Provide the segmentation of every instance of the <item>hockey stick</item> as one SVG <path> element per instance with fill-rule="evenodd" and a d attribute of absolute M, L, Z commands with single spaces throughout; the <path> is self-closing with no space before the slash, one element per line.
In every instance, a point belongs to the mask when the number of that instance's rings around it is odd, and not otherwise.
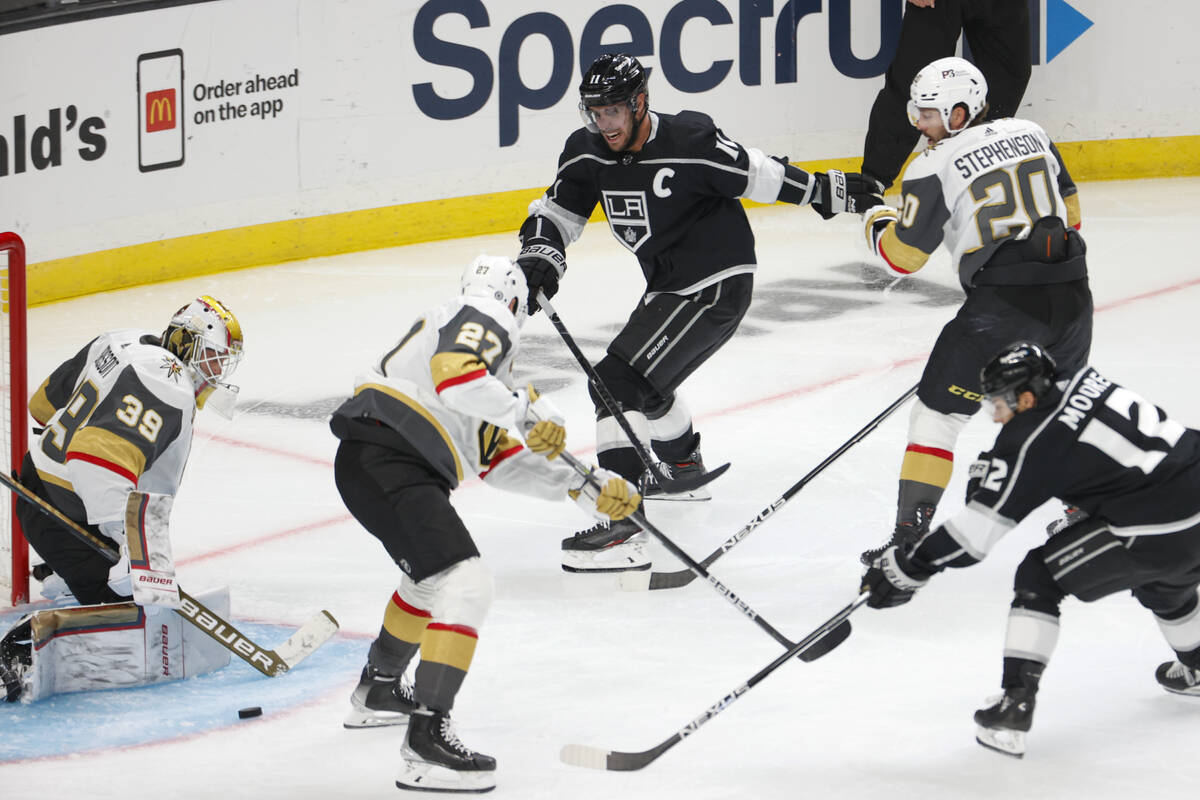
<path fill-rule="evenodd" d="M 774 639 L 786 648 L 792 648 L 796 645 L 764 619 L 739 597 L 679 547 L 667 536 L 647 521 L 642 513 L 636 511 L 628 517 L 651 534 L 665 547 L 699 576 L 705 579 L 723 597 Z M 802 660 L 811 661 L 823 656 L 847 638 L 850 632 L 849 622 L 830 633 L 819 645 L 799 655 Z M 560 456 L 589 483 L 597 489 L 602 487 L 591 469 L 565 450 Z"/>
<path fill-rule="evenodd" d="M 338 623 L 330 613 L 323 610 L 295 632 L 282 644 L 274 650 L 267 650 L 244 635 L 231 624 L 180 587 L 181 608 L 175 611 L 181 616 L 232 653 L 268 677 L 282 675 L 313 653 L 338 630 Z M 120 554 L 106 542 L 71 519 L 20 483 L 0 472 L 0 482 L 43 513 L 66 527 L 70 533 L 91 547 L 114 565 L 120 560 Z"/>
<path fill-rule="evenodd" d="M 648 471 L 655 476 L 658 483 L 665 493 L 676 494 L 693 490 L 718 478 L 731 466 L 727 463 L 700 475 L 686 478 L 673 478 L 662 471 L 634 431 L 619 405 L 564 325 L 544 293 L 539 290 L 538 302 L 568 348 L 588 377 L 591 384 L 610 414 L 614 417 Z"/>
<path fill-rule="evenodd" d="M 869 599 L 870 592 L 863 592 L 851 603 L 842 609 L 807 636 L 739 686 L 726 695 L 678 731 L 654 747 L 640 752 L 625 752 L 584 745 L 573 744 L 565 745 L 560 752 L 560 760 L 570 765 L 613 771 L 628 771 L 637 770 L 647 766 L 672 747 L 692 734 L 794 656 L 798 656 L 804 661 L 805 651 L 831 631 L 841 626 L 849 626 L 848 617 Z"/>
<path fill-rule="evenodd" d="M 791 487 L 779 498 L 765 508 L 753 519 L 699 563 L 706 568 L 746 537 L 781 508 L 808 483 L 843 454 L 873 431 L 888 417 L 916 393 L 919 384 L 910 388 L 895 401 Z M 690 569 L 661 573 L 655 572 L 650 575 L 649 590 L 679 588 L 690 584 L 697 574 Z"/>

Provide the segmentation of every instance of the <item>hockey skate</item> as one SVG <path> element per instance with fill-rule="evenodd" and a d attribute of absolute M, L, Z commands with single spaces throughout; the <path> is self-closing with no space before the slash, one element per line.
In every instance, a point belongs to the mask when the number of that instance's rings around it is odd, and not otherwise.
<path fill-rule="evenodd" d="M 370 728 L 408 724 L 410 714 L 419 707 L 414 698 L 412 688 L 403 678 L 385 674 L 368 664 L 364 667 L 357 685 L 350 698 L 352 709 L 344 720 L 344 727 L 350 729 Z"/>
<path fill-rule="evenodd" d="M 1200 696 L 1200 670 L 1190 668 L 1179 661 L 1175 661 L 1162 663 L 1156 670 L 1155 677 L 1163 688 L 1174 693 L 1193 696 Z"/>
<path fill-rule="evenodd" d="M 25 677 L 32 662 L 32 649 L 30 617 L 25 617 L 0 639 L 0 692 L 0 700 L 11 703 L 19 700 L 25 689 Z"/>
<path fill-rule="evenodd" d="M 657 481 L 658 474 L 653 470 L 647 470 L 643 473 L 640 483 L 641 493 L 645 499 L 669 501 L 706 501 L 712 499 L 712 493 L 706 485 L 678 493 L 666 493 Z M 708 474 L 698 448 L 682 462 L 661 462 L 655 466 L 670 479 L 686 479 Z"/>
<path fill-rule="evenodd" d="M 401 754 L 403 765 L 395 784 L 400 788 L 430 791 L 480 793 L 494 789 L 496 761 L 493 757 L 473 752 L 463 744 L 455 733 L 449 714 L 419 707 L 412 715 Z"/>
<path fill-rule="evenodd" d="M 1031 728 L 1035 702 L 1035 692 L 1025 688 L 1014 688 L 1005 691 L 1004 695 L 988 698 L 989 707 L 975 711 L 974 719 L 977 724 L 976 739 L 982 746 L 1013 757 L 1022 758 L 1025 753 L 1025 735 Z"/>
<path fill-rule="evenodd" d="M 645 535 L 640 525 L 628 518 L 616 522 L 602 521 L 591 527 L 562 540 L 562 567 L 564 571 L 578 573 L 617 572 L 649 570 L 651 565 L 644 541 Z"/>
<path fill-rule="evenodd" d="M 878 559 L 892 546 L 913 546 L 918 542 L 928 533 L 931 521 L 936 510 L 935 506 L 929 503 L 918 503 L 914 510 L 914 521 L 898 522 L 890 539 L 882 545 L 862 552 L 860 556 L 860 562 L 865 566 L 873 566 Z"/>
<path fill-rule="evenodd" d="M 1087 512 L 1073 505 L 1064 505 L 1063 510 L 1063 516 L 1049 523 L 1046 528 L 1046 532 L 1048 536 L 1052 536 L 1064 530 L 1075 523 L 1080 522 L 1088 518 Z"/>

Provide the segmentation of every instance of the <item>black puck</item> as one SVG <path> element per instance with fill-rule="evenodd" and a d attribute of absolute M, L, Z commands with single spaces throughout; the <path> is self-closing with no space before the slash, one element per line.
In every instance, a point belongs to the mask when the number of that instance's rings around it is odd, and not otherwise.
<path fill-rule="evenodd" d="M 262 711 L 261 707 L 248 707 L 246 708 L 239 709 L 238 713 L 239 719 L 246 719 L 260 716 L 262 715 Z"/>

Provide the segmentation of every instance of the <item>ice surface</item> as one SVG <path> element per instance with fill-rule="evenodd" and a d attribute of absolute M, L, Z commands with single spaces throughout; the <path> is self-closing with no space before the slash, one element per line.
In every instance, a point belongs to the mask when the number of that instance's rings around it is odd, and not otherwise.
<path fill-rule="evenodd" d="M 610 578 L 565 575 L 559 568 L 559 539 L 589 522 L 574 506 L 523 499 L 473 482 L 465 483 L 453 498 L 496 576 L 496 598 L 454 714 L 464 742 L 499 759 L 497 798 L 731 798 L 1124 798 L 1194 792 L 1200 702 L 1161 691 L 1152 671 L 1171 655 L 1150 616 L 1125 594 L 1088 605 L 1067 601 L 1058 651 L 1046 674 L 1024 761 L 989 753 L 974 742 L 972 711 L 996 690 L 1013 569 L 1054 514 L 1045 508 L 973 569 L 940 575 L 905 608 L 856 613 L 852 637 L 821 661 L 788 664 L 641 773 L 601 773 L 560 764 L 557 752 L 567 742 L 641 751 L 668 737 L 772 660 L 780 647 L 701 581 L 679 591 L 620 593 Z M 73 740 L 44 728 L 53 756 L 0 764 L 0 796 L 7 798 L 251 797 L 324 798 L 393 797 L 400 736 L 396 730 L 347 731 L 340 726 L 361 660 L 397 579 L 397 568 L 342 507 L 331 478 L 335 442 L 324 421 L 363 370 L 407 331 L 415 314 L 455 292 L 460 268 L 479 252 L 513 254 L 516 238 L 507 234 L 348 255 L 115 292 L 34 309 L 30 314 L 31 386 L 99 330 L 134 325 L 160 329 L 173 310 L 197 294 L 212 293 L 236 311 L 246 335 L 246 358 L 239 370 L 244 412 L 232 422 L 201 413 L 189 472 L 175 506 L 173 545 L 184 587 L 232 586 L 234 618 L 297 626 L 324 607 L 343 624 L 337 658 L 312 659 L 303 666 L 323 676 L 288 710 L 242 693 L 228 706 L 264 705 L 264 717 L 166 741 L 77 754 Z M 684 385 L 710 463 L 733 462 L 708 504 L 652 504 L 651 519 L 698 559 L 735 532 L 916 381 L 937 332 L 961 299 L 944 253 L 903 284 L 866 265 L 857 217 L 822 222 L 811 210 L 783 206 L 751 211 L 760 260 L 755 301 L 738 335 Z M 1200 295 L 1193 251 L 1197 178 L 1085 184 L 1081 196 L 1097 314 L 1093 364 L 1195 427 L 1200 344 L 1192 317 Z M 796 640 L 854 597 L 860 572 L 856 555 L 889 534 L 907 417 L 906 407 L 833 465 L 715 566 L 713 572 L 774 626 Z M 644 285 L 635 261 L 599 224 L 573 246 L 556 309 L 587 352 L 597 357 Z M 592 416 L 581 373 L 545 318 L 528 322 L 522 375 L 550 392 L 568 417 L 569 447 L 583 458 L 594 451 Z M 960 466 L 942 509 L 950 513 L 960 505 L 965 463 L 990 443 L 996 428 L 980 414 L 965 428 L 957 452 Z M 114 729 L 156 701 L 156 691 L 108 694 Z M 0 740 L 24 735 L 31 709 L 0 708 Z M 656 570 L 681 566 L 656 547 Z"/>

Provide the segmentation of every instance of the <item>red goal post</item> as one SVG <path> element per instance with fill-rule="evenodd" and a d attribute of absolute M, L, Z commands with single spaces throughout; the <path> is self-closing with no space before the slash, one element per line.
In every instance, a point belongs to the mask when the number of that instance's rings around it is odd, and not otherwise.
<path fill-rule="evenodd" d="M 29 424 L 27 414 L 27 362 L 25 245 L 16 233 L 0 233 L 0 353 L 3 386 L 0 395 L 5 408 L 0 465 L 10 474 L 19 467 L 27 447 Z M 9 498 L 0 498 L 0 574 L 0 586 L 7 596 L 0 599 L 15 605 L 29 601 L 29 550 L 15 515 L 16 496 L 8 491 Z"/>

